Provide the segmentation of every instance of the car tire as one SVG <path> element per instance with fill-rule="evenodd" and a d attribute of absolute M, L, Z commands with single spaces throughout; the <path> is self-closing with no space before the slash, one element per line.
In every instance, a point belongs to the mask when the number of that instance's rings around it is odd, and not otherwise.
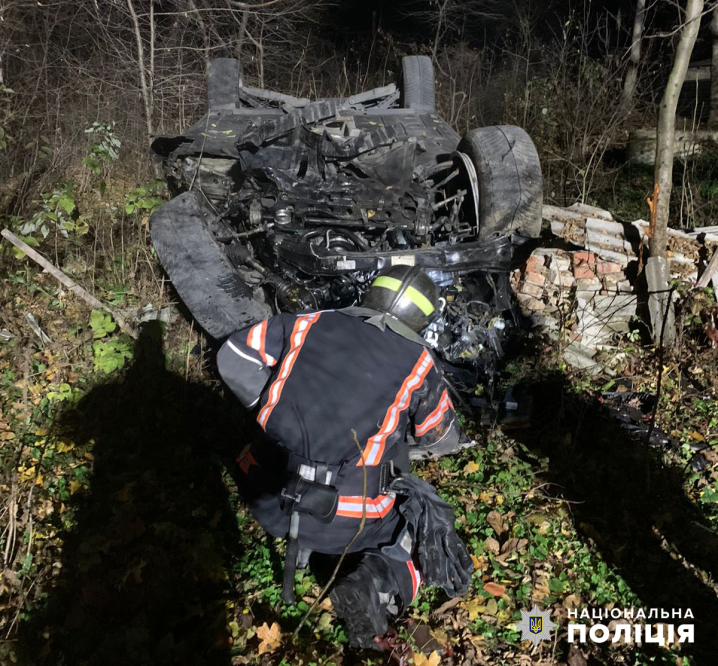
<path fill-rule="evenodd" d="M 402 107 L 414 109 L 421 111 L 431 112 L 435 111 L 435 84 L 433 64 L 429 56 L 404 56 L 402 60 L 402 84 L 401 89 Z"/>
<path fill-rule="evenodd" d="M 208 103 L 210 111 L 238 108 L 242 106 L 238 92 L 243 85 L 243 76 L 240 60 L 233 58 L 215 58 L 210 61 L 207 82 Z"/>
<path fill-rule="evenodd" d="M 523 129 L 515 126 L 490 126 L 472 130 L 466 134 L 459 144 L 458 150 L 468 156 L 474 165 L 477 173 L 479 194 L 479 238 L 483 240 L 505 235 L 514 234 L 535 239 L 539 235 L 542 221 L 543 187 L 540 163 L 536 149 L 531 139 Z"/>
<path fill-rule="evenodd" d="M 271 316 L 272 312 L 268 305 L 256 299 L 250 287 L 239 278 L 220 244 L 216 241 L 205 220 L 212 215 L 200 202 L 196 192 L 186 192 L 171 200 L 152 215 L 150 221 L 150 231 L 153 244 L 161 263 L 179 296 L 202 328 L 213 338 L 222 339 L 234 332 Z"/>

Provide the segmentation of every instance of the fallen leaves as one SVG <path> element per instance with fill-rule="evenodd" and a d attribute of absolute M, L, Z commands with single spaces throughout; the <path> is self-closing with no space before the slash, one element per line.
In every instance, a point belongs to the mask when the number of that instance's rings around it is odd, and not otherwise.
<path fill-rule="evenodd" d="M 471 599 L 463 604 L 464 609 L 468 612 L 469 621 L 473 621 L 477 619 L 481 613 L 485 610 L 486 606 L 479 600 L 475 599 Z"/>
<path fill-rule="evenodd" d="M 501 548 L 499 543 L 496 539 L 492 537 L 488 537 L 485 541 L 485 545 L 488 550 L 495 555 L 499 554 Z"/>
<path fill-rule="evenodd" d="M 256 630 L 257 635 L 261 641 L 259 645 L 258 652 L 259 655 L 263 654 L 267 652 L 272 652 L 278 648 L 281 642 L 281 629 L 278 623 L 274 622 L 270 628 L 266 622 Z"/>
<path fill-rule="evenodd" d="M 504 595 L 506 591 L 505 587 L 497 583 L 489 582 L 484 584 L 484 590 L 493 596 L 500 597 Z"/>
<path fill-rule="evenodd" d="M 479 471 L 479 465 L 474 461 L 470 461 L 464 466 L 463 471 L 466 474 L 473 474 Z"/>
<path fill-rule="evenodd" d="M 494 510 L 490 512 L 487 516 L 487 520 L 499 538 L 500 538 L 508 531 L 503 516 L 499 512 Z"/>
<path fill-rule="evenodd" d="M 413 658 L 413 662 L 414 666 L 437 666 L 441 663 L 441 658 L 437 651 L 433 651 L 428 657 L 420 653 L 415 653 Z"/>

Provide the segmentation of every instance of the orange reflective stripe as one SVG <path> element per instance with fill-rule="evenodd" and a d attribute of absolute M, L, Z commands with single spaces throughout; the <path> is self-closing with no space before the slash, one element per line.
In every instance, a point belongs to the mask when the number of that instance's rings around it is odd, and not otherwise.
<path fill-rule="evenodd" d="M 357 466 L 367 465 L 372 466 L 379 464 L 384 451 L 386 441 L 389 435 L 393 433 L 398 425 L 401 412 L 408 408 L 413 393 L 422 383 L 433 363 L 429 350 L 424 350 L 408 377 L 404 381 L 397 394 L 394 401 L 387 411 L 383 422 L 378 432 L 368 439 L 361 459 L 357 462 Z"/>
<path fill-rule="evenodd" d="M 420 573 L 412 561 L 407 561 L 407 566 L 409 570 L 412 582 L 412 601 L 416 598 L 421 581 L 421 577 Z"/>
<path fill-rule="evenodd" d="M 291 339 L 290 350 L 284 359 L 277 377 L 269 389 L 267 402 L 258 415 L 257 419 L 262 428 L 266 428 L 267 421 L 271 413 L 276 406 L 279 400 L 286 381 L 290 374 L 306 337 L 309 328 L 318 320 L 320 313 L 316 312 L 311 314 L 298 316 L 291 335 Z"/>
<path fill-rule="evenodd" d="M 445 389 L 442 394 L 437 408 L 419 425 L 415 427 L 415 435 L 419 437 L 425 434 L 442 422 L 444 414 L 451 408 L 453 409 L 453 405 L 447 392 Z"/>
<path fill-rule="evenodd" d="M 265 349 L 266 342 L 267 320 L 265 320 L 251 327 L 247 337 L 247 346 L 257 351 L 265 364 L 271 367 L 277 363 L 276 359 L 267 353 Z"/>
<path fill-rule="evenodd" d="M 366 519 L 372 519 L 381 518 L 388 514 L 393 507 L 395 502 L 395 497 L 392 493 L 391 495 L 380 495 L 374 498 L 366 498 Z M 363 500 L 363 496 L 344 496 L 340 495 L 338 499 L 338 507 L 336 515 L 341 517 L 356 518 L 362 519 Z"/>

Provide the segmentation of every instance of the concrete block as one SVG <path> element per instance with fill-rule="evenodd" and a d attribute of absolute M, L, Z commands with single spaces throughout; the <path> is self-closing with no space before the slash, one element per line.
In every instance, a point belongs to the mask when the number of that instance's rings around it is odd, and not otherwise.
<path fill-rule="evenodd" d="M 671 346 L 675 340 L 676 333 L 675 324 L 675 315 L 672 303 L 669 298 L 669 281 L 670 277 L 668 261 L 662 257 L 650 257 L 646 263 L 645 271 L 649 294 L 648 305 L 651 320 L 652 336 L 655 344 L 659 344 L 661 340 L 661 332 L 663 331 L 662 339 L 664 346 Z"/>
<path fill-rule="evenodd" d="M 576 342 L 572 342 L 564 349 L 564 357 L 567 363 L 577 368 L 587 370 L 592 374 L 596 374 L 601 370 L 600 366 L 594 359 L 596 351 Z"/>

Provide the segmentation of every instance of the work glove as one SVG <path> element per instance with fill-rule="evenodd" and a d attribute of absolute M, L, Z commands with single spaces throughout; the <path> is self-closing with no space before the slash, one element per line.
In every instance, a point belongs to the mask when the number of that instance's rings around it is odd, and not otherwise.
<path fill-rule="evenodd" d="M 449 597 L 465 595 L 469 588 L 474 567 L 470 556 L 464 544 L 456 533 L 454 526 L 455 515 L 452 507 L 441 499 L 430 484 L 412 475 L 402 475 L 391 482 L 391 490 L 404 497 L 399 509 L 413 534 L 419 560 L 420 570 L 426 583 L 442 588 Z"/>

